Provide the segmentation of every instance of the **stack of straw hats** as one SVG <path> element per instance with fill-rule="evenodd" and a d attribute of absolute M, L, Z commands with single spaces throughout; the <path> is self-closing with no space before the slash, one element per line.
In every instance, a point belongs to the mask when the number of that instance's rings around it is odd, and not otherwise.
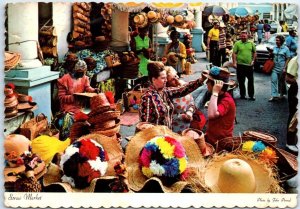
<path fill-rule="evenodd" d="M 10 118 L 16 116 L 18 112 L 18 107 L 17 109 L 18 103 L 17 95 L 15 94 L 13 89 L 8 86 L 5 86 L 4 92 L 5 96 L 4 104 L 5 106 L 5 118 Z"/>
<path fill-rule="evenodd" d="M 11 52 L 6 51 L 5 54 L 5 64 L 4 62 L 5 67 L 5 71 L 8 71 L 13 68 L 16 67 L 19 62 L 20 62 L 21 56 L 19 53 Z"/>
<path fill-rule="evenodd" d="M 97 134 L 101 134 L 106 136 L 116 138 L 117 140 L 117 133 L 119 132 L 120 128 L 120 112 L 115 110 L 110 104 L 107 98 L 104 93 L 100 93 L 90 99 L 90 104 L 91 112 L 89 113 L 89 117 L 88 121 L 91 125 L 89 129 L 91 133 Z"/>
<path fill-rule="evenodd" d="M 24 94 L 18 94 L 18 103 L 17 107 L 18 111 L 32 111 L 33 109 L 37 107 L 37 103 L 32 101 L 32 97 L 28 95 Z"/>

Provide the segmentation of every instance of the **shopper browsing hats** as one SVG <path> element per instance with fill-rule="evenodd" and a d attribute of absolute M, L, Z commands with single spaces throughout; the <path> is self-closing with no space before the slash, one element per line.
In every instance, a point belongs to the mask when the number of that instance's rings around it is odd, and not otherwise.
<path fill-rule="evenodd" d="M 74 93 L 93 92 L 97 92 L 97 90 L 96 89 L 91 87 L 90 84 L 89 79 L 85 74 L 87 67 L 86 63 L 82 60 L 79 60 L 76 64 L 73 70 L 72 70 L 67 74 L 65 74 L 62 78 L 58 79 L 57 83 L 58 87 L 58 96 L 60 104 L 60 111 L 63 112 L 68 112 L 75 113 L 80 111 L 81 107 L 81 106 L 78 101 L 77 102 L 74 98 Z"/>
<path fill-rule="evenodd" d="M 179 76 L 185 71 L 186 57 L 187 57 L 186 53 L 186 49 L 185 45 L 181 42 L 179 41 L 180 35 L 180 34 L 174 27 L 170 34 L 170 38 L 172 42 L 167 45 L 166 45 L 163 56 L 168 58 L 167 65 L 174 67 L 177 72 Z"/>
<path fill-rule="evenodd" d="M 139 111 L 140 121 L 145 122 L 149 122 L 158 125 L 164 125 L 172 129 L 172 119 L 174 112 L 174 106 L 172 102 L 172 99 L 181 97 L 185 96 L 193 91 L 199 87 L 203 85 L 204 78 L 202 75 L 199 79 L 190 82 L 183 86 L 172 88 L 166 88 L 167 78 L 165 67 L 162 62 L 150 62 L 147 67 L 149 80 L 151 84 L 145 93 L 141 96 L 141 103 Z"/>
<path fill-rule="evenodd" d="M 254 62 L 256 58 L 256 48 L 254 43 L 249 41 L 248 40 L 248 35 L 247 31 L 242 31 L 240 35 L 240 40 L 238 41 L 234 44 L 232 57 L 234 66 L 237 70 L 237 77 L 239 85 L 240 93 L 240 98 L 242 99 L 246 99 L 246 94 L 245 81 L 246 77 L 248 81 L 248 92 L 249 100 L 254 101 L 255 101 L 254 92 L 254 83 L 253 68 Z"/>
<path fill-rule="evenodd" d="M 184 130 L 190 127 L 190 124 L 193 118 L 193 114 L 195 111 L 195 107 L 193 98 L 191 94 L 187 94 L 186 96 L 178 98 L 174 98 L 172 101 L 174 106 L 173 123 L 172 121 L 173 132 L 180 133 Z M 182 86 L 186 84 L 183 80 L 179 80 L 179 78 L 176 71 L 173 67 L 169 66 L 166 66 L 165 69 L 166 69 L 167 77 L 167 82 L 166 86 L 169 87 L 178 87 Z"/>
<path fill-rule="evenodd" d="M 206 133 L 206 140 L 210 143 L 214 145 L 217 141 L 223 138 L 233 136 L 234 124 L 235 117 L 236 113 L 236 108 L 235 103 L 231 95 L 227 92 L 229 81 L 230 73 L 227 68 L 222 68 L 213 66 L 205 75 L 208 78 L 207 83 L 208 92 L 212 93 L 209 103 L 208 108 L 208 121 Z"/>

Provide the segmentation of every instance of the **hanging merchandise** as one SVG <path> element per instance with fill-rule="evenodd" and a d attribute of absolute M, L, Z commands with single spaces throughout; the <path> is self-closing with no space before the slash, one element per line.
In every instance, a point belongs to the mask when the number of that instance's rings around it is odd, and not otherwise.
<path fill-rule="evenodd" d="M 90 16 L 91 4 L 82 2 L 80 3 L 74 3 L 72 9 L 73 7 L 73 28 L 71 42 L 69 45 L 69 48 L 84 48 L 92 45 L 92 40 L 91 38 L 92 36 L 90 29 Z"/>
<path fill-rule="evenodd" d="M 112 38 L 112 8 L 112 4 L 110 3 L 105 3 L 103 7 L 101 9 L 101 14 L 104 20 L 104 21 L 101 27 L 101 31 L 103 35 L 104 35 L 106 40 L 111 40 Z"/>
<path fill-rule="evenodd" d="M 147 14 L 147 15 L 149 22 L 153 24 L 158 23 L 161 17 L 161 14 L 158 12 L 153 11 L 149 11 Z"/>
<path fill-rule="evenodd" d="M 146 13 L 144 12 L 140 12 L 142 13 L 137 14 L 134 18 L 133 20 L 137 27 L 139 28 L 143 28 L 147 26 L 148 24 L 148 17 Z"/>

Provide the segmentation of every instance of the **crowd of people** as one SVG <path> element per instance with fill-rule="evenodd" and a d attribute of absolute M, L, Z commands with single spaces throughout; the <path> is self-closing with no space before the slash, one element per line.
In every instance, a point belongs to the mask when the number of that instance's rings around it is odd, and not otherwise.
<path fill-rule="evenodd" d="M 227 60 L 226 55 L 226 48 L 229 47 L 232 51 L 231 66 L 235 68 L 239 88 L 240 98 L 251 101 L 255 101 L 254 84 L 255 86 L 253 68 L 256 57 L 256 44 L 251 40 L 249 31 L 245 30 L 241 31 L 238 39 L 233 43 L 228 34 L 227 26 L 223 22 L 213 21 L 213 28 L 209 31 L 207 41 L 207 49 L 209 52 L 209 59 L 212 64 L 208 71 L 203 70 L 201 77 L 193 81 L 187 83 L 179 79 L 184 72 L 184 65 L 187 53 L 185 45 L 179 41 L 180 33 L 175 30 L 170 31 L 170 37 L 171 41 L 165 48 L 162 61 L 151 61 L 149 55 L 152 45 L 148 35 L 148 28 L 139 28 L 138 35 L 133 38 L 131 42 L 131 48 L 138 56 L 140 60 L 139 69 L 139 73 L 143 81 L 149 83 L 149 87 L 142 97 L 139 112 L 141 122 L 148 122 L 157 125 L 165 125 L 175 132 L 180 133 L 185 129 L 189 128 L 194 114 L 197 110 L 191 92 L 206 84 L 207 91 L 210 96 L 208 108 L 208 120 L 206 128 L 206 140 L 214 145 L 220 139 L 233 136 L 234 123 L 236 111 L 235 103 L 231 94 L 228 93 L 229 81 L 230 72 L 227 67 L 222 67 Z M 294 38 L 296 34 L 295 31 L 290 31 L 290 35 L 286 40 L 286 45 L 284 45 L 285 39 L 282 35 L 276 36 L 276 46 L 270 51 L 270 55 L 273 59 L 274 65 L 271 75 L 271 95 L 270 102 L 275 102 L 283 98 L 288 92 L 289 110 L 289 115 L 288 128 L 297 110 L 297 81 L 296 83 L 297 74 L 295 58 L 290 62 L 291 58 L 296 57 L 297 44 Z M 60 101 L 61 112 L 72 115 L 81 110 L 74 99 L 74 93 L 91 92 L 97 92 L 99 89 L 92 88 L 88 78 L 85 74 L 88 67 L 85 61 L 79 60 L 75 57 L 68 57 L 72 61 L 68 68 L 68 73 L 58 80 L 58 97 Z M 261 20 L 257 25 L 258 43 L 269 37 L 269 29 L 268 24 Z M 291 149 L 295 149 L 296 142 L 294 134 L 293 139 L 288 139 L 288 145 Z M 292 86 L 287 93 L 286 82 Z M 287 135 L 291 138 L 291 132 Z M 245 84 L 247 78 L 247 89 Z"/>

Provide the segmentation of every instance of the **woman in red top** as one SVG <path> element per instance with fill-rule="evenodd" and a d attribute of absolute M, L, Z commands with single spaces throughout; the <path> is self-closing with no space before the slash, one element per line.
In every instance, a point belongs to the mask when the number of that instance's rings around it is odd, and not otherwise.
<path fill-rule="evenodd" d="M 210 143 L 214 145 L 219 140 L 224 138 L 233 136 L 234 123 L 236 112 L 236 108 L 235 103 L 231 95 L 227 91 L 230 72 L 225 68 L 216 67 L 212 67 L 208 73 L 204 75 L 208 78 L 207 85 L 208 91 L 212 93 L 209 103 L 208 108 L 208 123 L 206 133 L 206 140 Z"/>
<path fill-rule="evenodd" d="M 73 71 L 71 71 L 63 76 L 62 78 L 58 79 L 57 83 L 58 87 L 58 96 L 60 104 L 60 112 L 76 113 L 80 111 L 82 107 L 78 101 L 75 101 L 73 93 L 94 92 L 96 92 L 96 89 L 92 88 L 90 85 L 89 79 L 85 74 L 87 69 L 87 65 L 86 64 L 83 60 L 79 60 L 76 64 Z"/>

